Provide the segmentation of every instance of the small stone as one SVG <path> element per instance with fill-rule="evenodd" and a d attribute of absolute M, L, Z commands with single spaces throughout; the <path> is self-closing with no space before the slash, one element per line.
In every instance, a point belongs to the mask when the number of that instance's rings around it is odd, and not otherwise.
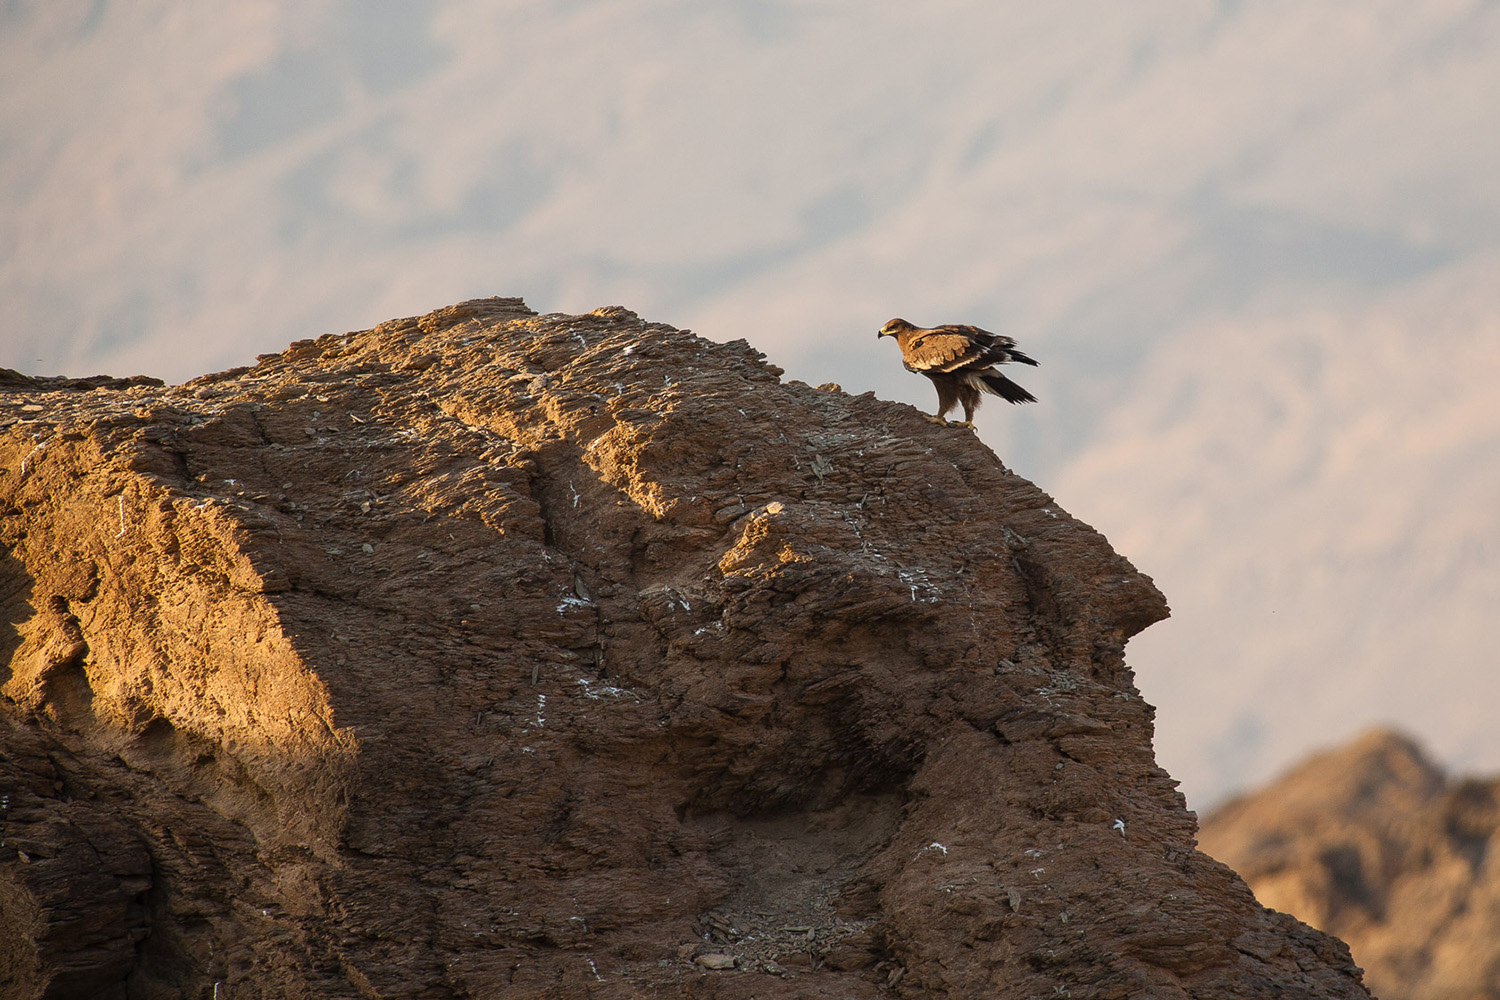
<path fill-rule="evenodd" d="M 730 955 L 719 953 L 710 953 L 697 956 L 694 960 L 697 964 L 711 970 L 719 970 L 730 969 L 735 966 L 735 958 Z"/>
<path fill-rule="evenodd" d="M 825 964 L 830 968 L 840 971 L 851 971 L 866 967 L 875 963 L 879 956 L 870 948 L 841 946 L 829 950 L 822 956 Z"/>
<path fill-rule="evenodd" d="M 431 367 L 440 360 L 438 355 L 430 353 L 422 353 L 414 356 L 405 362 L 396 366 L 401 370 L 412 371 L 423 371 Z"/>
<path fill-rule="evenodd" d="M 714 517 L 715 522 L 719 524 L 726 524 L 737 519 L 748 512 L 750 508 L 740 502 L 722 508 L 715 512 Z"/>

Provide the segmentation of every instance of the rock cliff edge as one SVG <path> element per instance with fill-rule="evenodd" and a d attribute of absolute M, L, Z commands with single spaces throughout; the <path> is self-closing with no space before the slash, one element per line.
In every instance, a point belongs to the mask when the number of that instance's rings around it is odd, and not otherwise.
<path fill-rule="evenodd" d="M 1152 756 L 1152 717 L 1123 660 L 1126 639 L 1168 613 L 1154 585 L 1034 485 L 1010 473 L 970 432 L 932 427 L 912 407 L 789 383 L 744 343 L 717 344 L 610 307 L 583 316 L 535 315 L 516 299 L 486 299 L 356 333 L 300 342 L 258 364 L 170 387 L 139 380 L 0 378 L 0 997 L 152 998 L 393 997 L 1366 996 L 1342 943 L 1259 906 L 1232 871 L 1194 850 L 1195 819 Z"/>

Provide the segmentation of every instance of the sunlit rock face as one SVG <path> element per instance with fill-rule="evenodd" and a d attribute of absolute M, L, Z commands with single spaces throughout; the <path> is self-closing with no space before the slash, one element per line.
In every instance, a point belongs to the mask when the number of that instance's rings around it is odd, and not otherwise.
<path fill-rule="evenodd" d="M 1123 660 L 1126 640 L 1168 613 L 1161 594 L 1099 535 L 1000 462 L 968 429 L 934 427 L 913 407 L 789 382 L 744 343 L 717 344 L 616 308 L 538 317 L 516 299 L 483 299 L 360 332 L 299 342 L 257 364 L 168 387 L 142 380 L 6 379 L 0 389 L 4 794 L 0 889 L 4 997 L 779 996 L 1339 996 L 1366 996 L 1341 943 L 1258 906 L 1240 879 L 1194 849 L 1195 820 L 1151 752 L 1152 716 Z"/>

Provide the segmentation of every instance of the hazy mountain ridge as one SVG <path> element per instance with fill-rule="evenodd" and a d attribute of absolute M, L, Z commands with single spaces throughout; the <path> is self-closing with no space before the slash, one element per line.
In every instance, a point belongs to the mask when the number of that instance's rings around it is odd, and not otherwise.
<path fill-rule="evenodd" d="M 1500 258 L 1480 260 L 1376 300 L 1354 316 L 1313 308 L 1260 321 L 1225 319 L 1219 327 L 1163 344 L 1140 373 L 1140 407 L 1120 415 L 1061 477 L 1061 490 L 1096 499 L 1084 513 L 1140 558 L 1178 598 L 1174 620 L 1141 640 L 1146 662 L 1173 665 L 1145 675 L 1143 689 L 1185 709 L 1161 737 L 1166 760 L 1209 751 L 1199 775 L 1216 770 L 1224 785 L 1244 787 L 1265 766 L 1287 767 L 1301 752 L 1301 733 L 1346 739 L 1373 719 L 1396 720 L 1419 731 L 1448 760 L 1490 759 L 1497 736 L 1487 707 L 1500 698 L 1487 610 L 1500 606 L 1495 512 L 1500 504 L 1500 406 L 1491 388 L 1500 369 L 1500 318 L 1492 291 L 1500 277 Z"/>
<path fill-rule="evenodd" d="M 1336 749 L 1315 755 L 1267 786 L 1223 806 L 1204 820 L 1200 837 L 1202 849 L 1239 870 L 1263 904 L 1290 913 L 1348 941 L 1372 991 L 1386 1000 L 1450 1000 L 1500 997 L 1500 852 L 1500 778 L 1448 776 L 1407 737 L 1388 731 L 1374 731 Z"/>

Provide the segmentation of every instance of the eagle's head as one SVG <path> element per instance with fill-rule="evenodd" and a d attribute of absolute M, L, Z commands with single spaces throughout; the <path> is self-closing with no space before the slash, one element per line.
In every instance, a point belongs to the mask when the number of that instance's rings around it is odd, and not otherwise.
<path fill-rule="evenodd" d="M 877 334 L 877 338 L 888 336 L 894 336 L 902 332 L 915 329 L 914 325 L 903 319 L 899 318 L 894 318 L 884 324 Z"/>

